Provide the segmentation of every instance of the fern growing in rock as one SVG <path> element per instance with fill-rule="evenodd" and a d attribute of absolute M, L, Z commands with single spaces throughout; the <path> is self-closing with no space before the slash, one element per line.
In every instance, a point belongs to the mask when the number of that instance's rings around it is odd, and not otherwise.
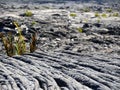
<path fill-rule="evenodd" d="M 17 22 L 14 22 L 14 24 L 16 27 L 18 31 L 18 36 L 16 42 L 15 40 L 16 53 L 19 55 L 24 54 L 26 51 L 26 42 L 24 40 L 25 37 L 21 34 L 21 30 L 22 31 Z"/>
<path fill-rule="evenodd" d="M 36 45 L 37 41 L 36 37 L 36 33 L 32 34 L 32 35 L 30 43 L 30 52 L 32 53 L 33 52 L 37 49 Z"/>
<path fill-rule="evenodd" d="M 27 44 L 26 46 L 27 42 L 25 42 L 25 38 L 22 34 L 21 31 L 22 33 L 22 31 L 17 22 L 13 22 L 17 29 L 18 33 L 17 37 L 16 35 L 12 35 L 12 33 L 11 32 L 7 33 L 7 35 L 2 34 L 4 33 L 0 33 L 0 38 L 2 38 L 3 45 L 5 49 L 8 56 L 19 55 L 25 54 L 27 51 L 26 47 L 27 49 Z M 29 43 L 31 43 L 29 45 L 30 49 L 29 52 L 31 52 L 31 53 L 35 51 L 37 49 L 36 44 L 37 40 L 36 37 L 36 33 L 34 33 L 33 35 L 32 33 L 31 40 Z"/>
<path fill-rule="evenodd" d="M 12 33 L 10 31 L 7 36 L 8 37 L 3 36 L 2 38 L 3 44 L 5 48 L 6 52 L 8 56 L 13 56 L 15 54 L 14 51 L 14 47 L 12 37 Z"/>

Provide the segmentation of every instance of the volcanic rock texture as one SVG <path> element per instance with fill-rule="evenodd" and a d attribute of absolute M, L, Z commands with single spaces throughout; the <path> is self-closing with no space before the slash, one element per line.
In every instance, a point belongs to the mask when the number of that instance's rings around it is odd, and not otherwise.
<path fill-rule="evenodd" d="M 113 13 L 107 13 L 108 16 L 106 18 L 100 17 L 102 18 L 95 17 L 94 9 L 98 8 L 99 13 L 99 8 L 105 9 L 106 5 L 101 6 L 98 5 L 97 7 L 92 5 L 90 6 L 92 10 L 89 12 L 83 12 L 84 7 L 82 3 L 82 5 L 72 3 L 72 6 L 69 2 L 68 4 L 49 4 L 49 8 L 47 4 L 39 5 L 35 4 L 31 5 L 18 4 L 8 5 L 0 4 L 1 9 L 0 16 L 0 32 L 3 32 L 5 34 L 8 32 L 12 32 L 13 34 L 17 34 L 13 21 L 17 21 L 22 29 L 22 34 L 25 35 L 26 40 L 29 42 L 30 37 L 31 33 L 37 32 L 37 50 L 33 53 L 26 53 L 25 55 L 9 57 L 6 55 L 4 47 L 3 48 L 2 43 L 0 43 L 1 47 L 0 63 L 0 90 L 120 90 L 120 18 L 118 15 L 117 17 L 109 16 Z M 26 17 L 24 14 L 26 10 L 30 10 L 34 15 L 30 17 Z M 72 12 L 75 16 L 69 16 Z"/>
<path fill-rule="evenodd" d="M 92 90 L 90 89 L 97 90 L 119 90 L 120 86 L 120 67 L 119 62 L 120 64 L 120 58 L 119 56 L 115 57 L 110 57 L 103 55 L 84 55 L 76 53 L 70 52 L 71 51 L 56 52 L 48 54 L 38 51 L 34 53 L 21 56 L 17 56 L 10 58 L 6 56 L 0 56 L 0 85 L 1 90 Z"/>

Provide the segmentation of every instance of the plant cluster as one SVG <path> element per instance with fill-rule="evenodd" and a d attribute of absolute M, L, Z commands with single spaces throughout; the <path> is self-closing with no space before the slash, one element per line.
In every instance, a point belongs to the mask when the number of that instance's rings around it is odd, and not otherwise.
<path fill-rule="evenodd" d="M 102 18 L 100 17 L 104 18 L 107 18 L 108 17 L 106 13 L 99 14 L 97 11 L 95 14 L 95 17 Z"/>
<path fill-rule="evenodd" d="M 107 16 L 104 12 L 101 16 L 104 18 L 107 18 Z"/>
<path fill-rule="evenodd" d="M 95 17 L 99 17 L 100 19 L 100 15 L 97 11 L 95 14 Z"/>
<path fill-rule="evenodd" d="M 81 33 L 83 33 L 83 28 L 79 27 L 79 28 L 76 29 Z"/>
<path fill-rule="evenodd" d="M 72 17 L 76 17 L 78 15 L 75 13 L 70 13 L 71 18 Z"/>
<path fill-rule="evenodd" d="M 19 55 L 25 54 L 27 51 L 27 44 L 26 46 L 27 42 L 25 42 L 25 38 L 22 34 L 21 31 L 22 33 L 22 31 L 17 22 L 13 22 L 16 27 L 18 31 L 18 35 L 12 35 L 12 33 L 11 32 L 7 33 L 7 35 L 2 34 L 4 33 L 0 33 L 0 37 L 2 38 L 3 45 L 5 48 L 6 52 L 8 56 Z M 36 33 L 34 33 L 33 35 L 32 33 L 31 40 L 29 45 L 30 51 L 31 53 L 35 51 L 37 47 L 36 46 L 37 39 L 36 38 Z"/>
<path fill-rule="evenodd" d="M 111 13 L 112 11 L 112 9 L 106 9 L 106 12 Z"/>
<path fill-rule="evenodd" d="M 118 12 L 114 12 L 116 13 L 113 13 L 114 18 L 115 17 L 119 17 L 119 13 Z"/>
<path fill-rule="evenodd" d="M 27 10 L 25 13 L 25 16 L 29 17 L 33 16 L 33 13 L 31 11 Z"/>

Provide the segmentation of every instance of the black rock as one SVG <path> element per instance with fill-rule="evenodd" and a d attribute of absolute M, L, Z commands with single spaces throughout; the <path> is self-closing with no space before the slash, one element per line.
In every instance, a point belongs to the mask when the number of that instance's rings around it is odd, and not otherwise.
<path fill-rule="evenodd" d="M 93 25 L 99 28 L 100 26 L 101 28 L 101 24 L 99 23 L 94 23 Z"/>
<path fill-rule="evenodd" d="M 88 23 L 85 23 L 83 26 L 83 28 L 89 28 L 90 27 Z"/>

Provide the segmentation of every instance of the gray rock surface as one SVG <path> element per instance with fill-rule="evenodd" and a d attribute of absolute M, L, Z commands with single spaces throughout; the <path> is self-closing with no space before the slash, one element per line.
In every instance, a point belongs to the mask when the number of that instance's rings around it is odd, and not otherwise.
<path fill-rule="evenodd" d="M 24 55 L 18 56 L 9 57 L 2 54 L 6 54 L 1 42 L 0 45 L 1 45 L 0 49 L 1 53 L 0 58 L 0 90 L 119 90 L 120 88 L 120 16 L 116 17 L 111 16 L 106 18 L 101 17 L 100 21 L 94 14 L 95 14 L 94 10 L 97 6 L 93 4 L 77 4 L 73 3 L 61 4 L 49 4 L 50 6 L 48 8 L 48 4 L 40 4 L 42 5 L 34 4 L 20 4 L 16 5 L 16 3 L 8 5 L 3 3 L 0 7 L 1 12 L 0 13 L 0 32 L 7 34 L 9 31 L 16 35 L 17 31 L 13 22 L 17 21 L 22 30 L 22 33 L 29 41 L 31 33 L 37 32 L 37 48 L 36 52 L 29 54 L 29 53 Z M 31 17 L 21 16 L 29 9 L 33 14 Z M 96 11 L 99 11 L 100 14 L 103 14 L 98 9 L 102 8 L 103 11 L 107 6 L 103 5 L 99 5 Z M 83 12 L 84 7 L 90 7 L 91 11 L 89 12 Z M 76 17 L 69 16 L 71 13 L 75 13 Z M 119 9 L 118 12 L 120 14 Z M 111 14 L 113 13 L 108 13 Z"/>
<path fill-rule="evenodd" d="M 45 53 L 47 52 L 36 51 L 36 52 L 32 54 L 28 54 L 21 56 L 15 56 L 11 58 L 6 56 L 1 55 L 0 58 L 0 89 L 3 90 L 92 90 L 119 90 L 120 88 L 120 57 L 116 55 L 110 57 L 109 55 L 98 55 L 94 54 L 84 55 L 69 51 L 55 52 Z"/>

